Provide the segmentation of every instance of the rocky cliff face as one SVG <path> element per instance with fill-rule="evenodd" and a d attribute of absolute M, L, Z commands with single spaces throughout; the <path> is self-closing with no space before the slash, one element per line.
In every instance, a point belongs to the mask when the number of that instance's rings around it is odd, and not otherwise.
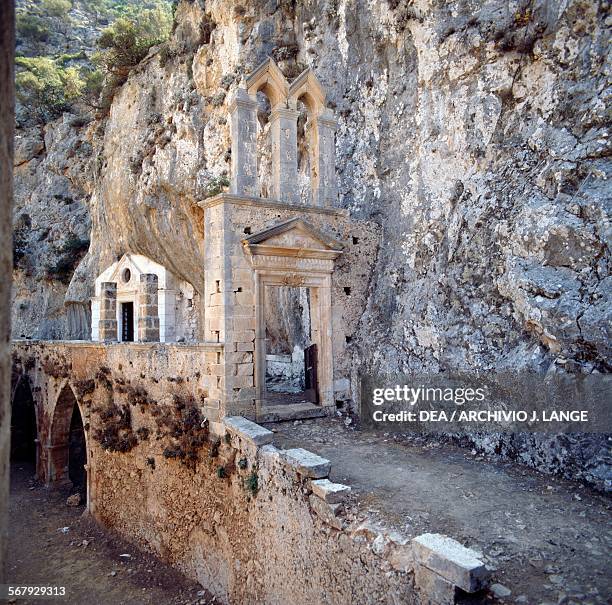
<path fill-rule="evenodd" d="M 115 96 L 109 116 L 83 127 L 72 115 L 47 126 L 43 134 L 20 133 L 18 140 L 16 225 L 27 224 L 31 269 L 18 269 L 14 304 L 15 334 L 55 337 L 75 335 L 85 318 L 94 277 L 126 250 L 147 255 L 203 291 L 201 216 L 196 204 L 230 166 L 227 100 L 243 75 L 270 54 L 290 78 L 311 65 L 327 91 L 329 104 L 341 122 L 336 138 L 340 204 L 356 216 L 379 221 L 384 235 L 360 336 L 354 343 L 355 368 L 391 372 L 411 369 L 478 368 L 530 368 L 587 372 L 609 370 L 612 280 L 609 275 L 609 138 L 606 126 L 609 2 L 575 0 L 551 1 L 333 0 L 232 2 L 216 0 L 204 3 L 181 1 L 176 12 L 177 24 L 170 43 L 153 49 Z M 85 239 L 91 222 L 91 246 L 66 287 L 51 274 L 41 275 L 41 262 L 71 233 Z"/>

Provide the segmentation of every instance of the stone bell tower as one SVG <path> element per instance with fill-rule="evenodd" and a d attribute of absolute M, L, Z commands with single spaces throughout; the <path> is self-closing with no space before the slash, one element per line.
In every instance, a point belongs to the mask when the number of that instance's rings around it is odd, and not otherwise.
<path fill-rule="evenodd" d="M 325 94 L 313 71 L 308 68 L 290 84 L 272 59 L 267 59 L 246 78 L 245 85 L 237 90 L 230 101 L 232 156 L 231 191 L 199 202 L 204 211 L 205 263 L 205 341 L 224 344 L 224 350 L 213 367 L 217 385 L 210 392 L 207 414 L 212 418 L 238 414 L 260 420 L 320 416 L 331 412 L 340 393 L 345 396 L 349 384 L 347 364 L 343 358 L 349 321 L 339 299 L 352 289 L 348 285 L 342 288 L 340 282 L 350 282 L 352 267 L 346 264 L 340 273 L 335 271 L 340 255 L 351 257 L 356 250 L 346 250 L 344 240 L 352 233 L 351 242 L 375 240 L 367 235 L 356 235 L 374 227 L 350 222 L 347 210 L 338 209 L 335 167 L 335 119 L 325 104 Z M 274 286 L 308 287 L 311 319 L 311 338 L 316 350 L 316 400 L 295 405 L 270 405 L 265 383 L 266 331 L 264 312 L 264 290 Z M 257 166 L 257 94 L 261 90 L 271 103 L 270 130 L 272 154 L 272 198 L 259 196 Z M 310 144 L 312 203 L 301 204 L 298 186 L 298 99 L 308 110 L 307 128 Z"/>

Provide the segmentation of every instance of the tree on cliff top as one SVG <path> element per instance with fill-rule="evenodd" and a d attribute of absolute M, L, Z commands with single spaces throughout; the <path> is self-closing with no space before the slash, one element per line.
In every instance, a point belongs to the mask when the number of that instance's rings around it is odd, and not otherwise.
<path fill-rule="evenodd" d="M 166 40 L 170 34 L 172 23 L 171 11 L 158 4 L 155 8 L 142 11 L 136 18 L 120 17 L 111 25 L 103 30 L 98 41 L 98 46 L 103 50 L 95 56 L 95 60 L 106 72 L 120 78 L 125 78 L 132 68 L 140 62 L 146 55 L 150 47 Z"/>

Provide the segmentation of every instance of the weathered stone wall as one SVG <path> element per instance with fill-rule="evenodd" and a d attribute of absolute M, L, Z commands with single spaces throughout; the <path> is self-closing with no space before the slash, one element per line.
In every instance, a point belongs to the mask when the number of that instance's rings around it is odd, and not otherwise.
<path fill-rule="evenodd" d="M 139 447 L 128 455 L 113 455 L 96 474 L 96 519 L 150 548 L 200 582 L 224 602 L 238 603 L 297 604 L 309 602 L 330 603 L 378 603 L 392 595 L 396 603 L 411 603 L 414 598 L 411 576 L 392 569 L 373 553 L 368 541 L 331 528 L 311 510 L 309 480 L 284 461 L 272 445 L 260 450 L 232 438 L 228 444 L 222 434 L 217 455 L 207 446 L 194 470 L 187 469 L 179 461 L 165 459 L 155 446 Z M 255 494 L 251 486 L 256 477 L 258 490 Z M 154 470 L 146 461 L 152 458 L 156 461 Z"/>
<path fill-rule="evenodd" d="M 13 380 L 28 379 L 37 408 L 37 428 L 39 439 L 37 458 L 37 473 L 43 481 L 63 475 L 64 469 L 56 467 L 61 463 L 61 451 L 57 462 L 53 457 L 55 449 L 64 445 L 55 430 L 66 419 L 61 415 L 70 414 L 73 409 L 61 409 L 56 404 L 68 394 L 76 398 L 85 425 L 96 429 L 86 429 L 89 463 L 94 465 L 101 450 L 114 451 L 130 450 L 142 439 L 149 439 L 149 434 L 137 434 L 139 417 L 149 405 L 161 414 L 165 406 L 179 405 L 179 410 L 209 406 L 209 396 L 214 379 L 210 370 L 223 349 L 221 345 L 202 345 L 143 343 L 119 343 L 111 345 L 88 342 L 59 342 L 48 345 L 34 341 L 20 341 L 13 345 Z M 96 421 L 100 421 L 104 426 L 98 434 Z M 182 425 L 188 421 L 180 418 Z M 161 432 L 170 430 L 166 427 Z"/>
<path fill-rule="evenodd" d="M 391 531 L 360 512 L 348 486 L 323 481 L 330 473 L 330 462 L 302 449 L 280 450 L 271 444 L 273 433 L 240 417 L 227 418 L 221 423 L 207 421 L 200 413 L 203 375 L 209 355 L 216 356 L 214 347 L 175 345 L 17 342 L 13 347 L 14 375 L 32 381 L 41 445 L 38 475 L 51 483 L 66 478 L 58 467 L 61 444 L 53 440 L 54 427 L 68 422 L 72 411 L 64 402 L 76 400 L 83 417 L 87 448 L 87 507 L 97 520 L 173 564 L 198 581 L 224 603 L 254 603 L 300 605 L 307 602 L 343 605 L 349 603 L 372 604 L 386 602 L 402 604 L 449 603 L 457 586 L 473 592 L 485 585 L 489 574 L 473 552 L 452 541 L 444 542 L 470 555 L 469 569 L 460 569 L 441 560 L 429 561 L 432 537 L 422 536 L 418 538 Z M 430 584 L 414 574 L 429 574 L 446 597 L 433 599 Z M 67 388 L 76 399 L 66 398 Z"/>
<path fill-rule="evenodd" d="M 9 342 L 11 329 L 10 304 L 12 257 L 12 239 L 10 231 L 13 196 L 12 170 L 14 125 L 14 5 L 11 0 L 0 4 L 0 582 L 4 582 L 6 567 L 5 551 L 6 543 L 9 479 L 10 425 L 10 347 Z"/>

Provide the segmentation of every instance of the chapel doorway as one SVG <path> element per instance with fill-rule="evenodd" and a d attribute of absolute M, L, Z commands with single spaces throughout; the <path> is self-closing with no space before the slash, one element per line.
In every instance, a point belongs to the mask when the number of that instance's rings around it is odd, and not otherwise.
<path fill-rule="evenodd" d="M 121 342 L 134 342 L 134 302 L 123 302 L 121 305 Z"/>
<path fill-rule="evenodd" d="M 265 342 L 265 405 L 282 405 L 308 402 L 318 403 L 317 366 L 317 347 L 312 338 L 311 293 L 309 287 L 299 287 L 266 285 L 264 295 Z"/>

